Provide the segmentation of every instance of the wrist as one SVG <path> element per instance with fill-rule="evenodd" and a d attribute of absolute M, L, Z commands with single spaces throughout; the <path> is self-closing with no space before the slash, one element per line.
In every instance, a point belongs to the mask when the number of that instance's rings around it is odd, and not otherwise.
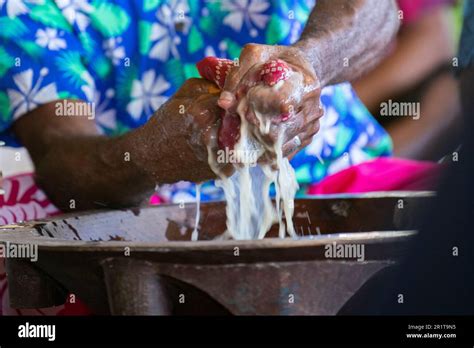
<path fill-rule="evenodd" d="M 292 45 L 292 47 L 298 50 L 303 57 L 311 64 L 318 79 L 320 81 L 321 87 L 324 87 L 327 83 L 323 69 L 321 49 L 322 45 L 318 39 L 312 38 L 302 38 Z"/>

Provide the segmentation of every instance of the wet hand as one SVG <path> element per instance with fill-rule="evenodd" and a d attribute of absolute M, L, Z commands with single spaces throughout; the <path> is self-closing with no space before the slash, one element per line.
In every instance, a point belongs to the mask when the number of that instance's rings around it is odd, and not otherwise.
<path fill-rule="evenodd" d="M 271 148 L 279 141 L 282 143 L 283 155 L 291 157 L 311 142 L 314 135 L 319 129 L 319 119 L 323 113 L 320 103 L 320 94 L 321 90 L 319 81 L 311 65 L 298 48 L 284 46 L 274 46 L 250 44 L 245 46 L 238 61 L 238 65 L 231 67 L 219 98 L 218 103 L 230 115 L 234 115 L 239 112 L 244 114 L 247 121 L 255 127 L 255 136 Z"/>

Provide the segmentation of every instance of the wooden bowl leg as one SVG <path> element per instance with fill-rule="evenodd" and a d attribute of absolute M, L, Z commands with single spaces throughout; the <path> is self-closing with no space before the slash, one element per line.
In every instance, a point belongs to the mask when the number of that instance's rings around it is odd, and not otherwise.
<path fill-rule="evenodd" d="M 171 315 L 172 311 L 172 301 L 169 292 L 169 288 L 166 283 L 166 279 L 157 274 L 151 263 L 141 260 L 122 258 L 113 258 L 102 261 L 111 315 Z"/>

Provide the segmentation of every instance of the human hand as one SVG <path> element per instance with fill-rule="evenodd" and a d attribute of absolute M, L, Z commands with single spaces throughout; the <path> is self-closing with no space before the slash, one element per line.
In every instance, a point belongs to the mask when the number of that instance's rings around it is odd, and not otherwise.
<path fill-rule="evenodd" d="M 291 157 L 311 142 L 314 135 L 319 129 L 319 118 L 324 114 L 319 101 L 321 89 L 319 81 L 311 65 L 300 50 L 294 47 L 249 44 L 245 46 L 239 59 L 239 64 L 231 68 L 226 78 L 218 103 L 221 107 L 227 111 L 226 117 L 234 117 L 238 113 L 244 113 L 246 120 L 253 125 L 256 132 L 255 136 L 272 148 L 278 141 L 281 132 L 283 138 L 281 139 L 283 155 Z M 224 118 L 224 127 L 227 122 Z"/>
<path fill-rule="evenodd" d="M 217 104 L 220 91 L 212 82 L 202 79 L 189 79 L 183 85 L 152 117 L 145 125 L 137 135 L 138 146 L 144 147 L 147 160 L 142 162 L 148 172 L 159 182 L 173 182 L 184 180 L 199 182 L 214 178 L 216 176 L 210 167 L 208 161 L 209 152 L 214 153 L 218 150 L 217 137 L 217 131 L 220 124 L 223 110 Z M 221 171 L 226 172 L 231 169 L 225 163 L 221 164 L 216 163 Z"/>

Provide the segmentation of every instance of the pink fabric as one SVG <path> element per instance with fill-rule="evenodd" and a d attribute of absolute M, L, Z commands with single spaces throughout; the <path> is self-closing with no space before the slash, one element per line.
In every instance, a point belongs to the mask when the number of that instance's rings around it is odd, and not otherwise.
<path fill-rule="evenodd" d="M 151 206 L 152 205 L 157 205 L 161 204 L 165 202 L 162 197 L 161 197 L 157 194 L 153 194 L 150 198 L 149 202 Z"/>
<path fill-rule="evenodd" d="M 44 193 L 36 184 L 32 173 L 26 173 L 10 177 L 2 180 L 1 186 L 5 192 L 0 197 L 0 225 L 11 224 L 17 223 L 23 221 L 36 220 L 60 214 L 62 212 L 50 202 Z M 75 303 L 68 302 L 64 305 L 55 307 L 38 309 L 17 309 L 9 307 L 9 300 L 8 287 L 4 264 L 4 260 L 0 258 L 0 315 L 83 315 L 92 313 L 77 299 Z"/>
<path fill-rule="evenodd" d="M 2 181 L 0 186 L 5 191 L 5 195 L 0 195 L 0 225 L 13 224 L 19 222 L 39 219 L 60 214 L 62 212 L 50 202 L 43 191 L 37 187 L 34 178 L 34 174 L 30 173 L 24 173 L 7 178 Z M 162 198 L 155 194 L 149 200 L 151 205 L 159 204 L 163 202 Z"/>
<path fill-rule="evenodd" d="M 378 159 L 353 166 L 335 174 L 327 177 L 317 184 L 311 185 L 307 194 L 357 193 L 378 191 L 415 190 L 431 190 L 435 189 L 441 173 L 442 165 L 431 162 L 413 161 L 404 159 L 392 158 L 378 158 Z"/>
<path fill-rule="evenodd" d="M 34 174 L 30 173 L 25 173 L 3 179 L 0 186 L 6 192 L 0 198 L 0 225 L 14 224 L 23 221 L 36 220 L 60 214 L 62 212 L 50 202 L 43 191 L 37 186 L 34 180 Z M 8 287 L 4 264 L 4 260 L 0 258 L 0 315 L 88 315 L 93 314 L 77 297 L 74 303 L 67 302 L 61 306 L 49 308 L 35 309 L 17 309 L 9 307 L 9 300 Z M 154 205 L 163 203 L 162 198 L 155 194 L 150 199 L 150 204 Z"/>
<path fill-rule="evenodd" d="M 398 4 L 400 9 L 403 13 L 403 24 L 409 24 L 417 20 L 424 14 L 428 11 L 438 6 L 445 5 L 451 5 L 456 1 L 452 0 L 398 0 Z"/>
<path fill-rule="evenodd" d="M 0 196 L 0 225 L 11 224 L 18 222 L 44 218 L 48 216 L 56 215 L 60 212 L 48 199 L 42 190 L 37 187 L 34 180 L 34 176 L 30 173 L 27 173 L 14 176 L 3 180 L 2 184 L 5 194 Z"/>
<path fill-rule="evenodd" d="M 224 87 L 226 78 L 234 65 L 233 60 L 213 57 L 206 57 L 197 63 L 196 66 L 201 76 L 206 79 L 215 83 L 221 89 Z M 290 68 L 287 63 L 279 59 L 267 61 L 262 67 L 258 76 L 258 81 L 253 81 L 256 82 L 260 81 L 269 86 L 273 86 L 281 81 L 287 80 L 289 76 Z"/>
<path fill-rule="evenodd" d="M 278 82 L 288 80 L 291 70 L 287 63 L 279 59 L 273 59 L 265 62 L 259 70 L 247 77 L 246 86 L 247 89 L 256 84 L 262 83 L 268 86 L 275 86 Z M 228 75 L 235 63 L 231 60 L 213 57 L 206 57 L 196 64 L 199 74 L 205 79 L 214 82 L 221 90 L 224 86 Z M 222 121 L 218 133 L 218 143 L 221 148 L 226 148 L 233 149 L 237 141 L 240 134 L 240 117 L 234 112 L 231 113 L 222 111 Z M 280 115 L 280 122 L 286 122 L 290 117 L 291 113 L 285 113 Z M 236 96 L 239 98 L 239 91 Z"/>

